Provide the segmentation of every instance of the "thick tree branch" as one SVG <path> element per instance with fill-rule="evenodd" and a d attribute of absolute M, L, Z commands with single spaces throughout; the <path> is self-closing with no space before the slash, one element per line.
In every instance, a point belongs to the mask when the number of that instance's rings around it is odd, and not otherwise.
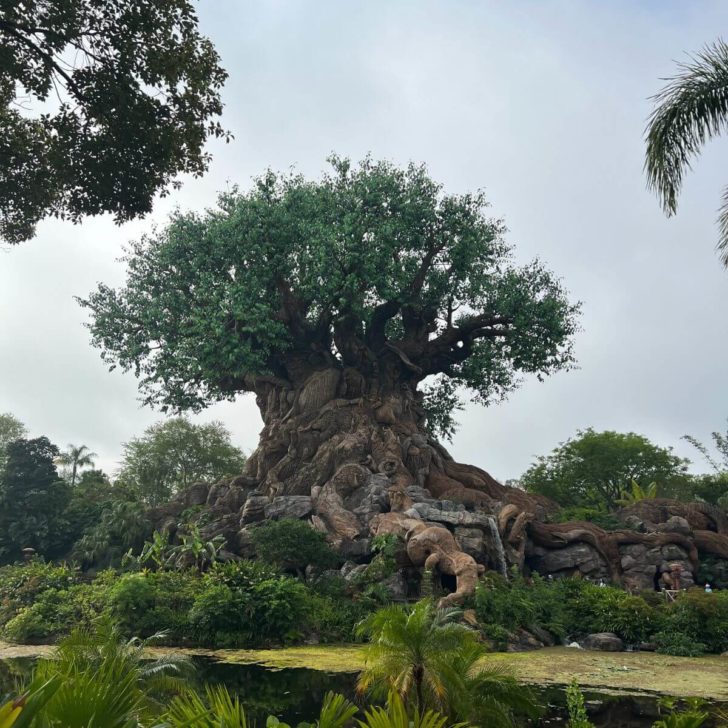
<path fill-rule="evenodd" d="M 396 316 L 400 309 L 400 303 L 397 299 L 379 304 L 374 310 L 366 334 L 366 342 L 369 347 L 375 351 L 379 351 L 385 344 L 386 340 L 385 331 L 387 322 Z"/>
<path fill-rule="evenodd" d="M 439 244 L 433 243 L 428 249 L 412 282 L 410 289 L 410 294 L 419 294 L 424 284 L 428 272 L 435 258 L 445 247 L 445 241 Z"/>

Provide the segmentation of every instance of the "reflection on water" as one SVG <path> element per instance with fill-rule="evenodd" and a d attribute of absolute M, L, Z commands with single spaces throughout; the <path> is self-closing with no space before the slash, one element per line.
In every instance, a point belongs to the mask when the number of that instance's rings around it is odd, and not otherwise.
<path fill-rule="evenodd" d="M 195 658 L 196 671 L 195 680 L 201 685 L 205 683 L 222 683 L 233 693 L 239 696 L 249 714 L 258 725 L 264 725 L 266 717 L 271 714 L 294 726 L 297 722 L 312 720 L 318 713 L 325 694 L 329 691 L 341 693 L 353 700 L 355 696 L 356 675 L 348 673 L 327 673 L 311 669 L 293 668 L 275 670 L 256 665 L 221 663 L 202 658 Z"/>
<path fill-rule="evenodd" d="M 265 725 L 265 718 L 271 714 L 294 726 L 301 721 L 311 721 L 317 716 L 324 696 L 328 691 L 340 692 L 356 702 L 355 689 L 356 675 L 349 673 L 330 673 L 300 668 L 272 669 L 256 665 L 224 663 L 196 656 L 193 660 L 195 668 L 193 681 L 198 685 L 222 683 L 233 693 L 239 696 L 256 725 Z M 585 691 L 590 718 L 597 728 L 649 728 L 657 717 L 657 699 L 652 696 L 607 695 Z M 16 693 L 16 687 L 30 678 L 34 661 L 31 657 L 0 661 L 0 697 Z M 539 702 L 548 707 L 546 715 L 537 725 L 553 727 L 567 725 L 565 690 L 555 687 L 538 689 Z"/>

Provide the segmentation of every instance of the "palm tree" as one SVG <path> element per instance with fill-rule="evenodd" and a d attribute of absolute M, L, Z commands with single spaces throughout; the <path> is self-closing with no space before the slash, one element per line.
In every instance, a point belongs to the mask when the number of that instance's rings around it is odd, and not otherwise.
<path fill-rule="evenodd" d="M 386 707 L 377 706 L 369 708 L 364 714 L 364 721 L 357 721 L 361 728 L 468 728 L 468 723 L 449 723 L 447 717 L 432 710 L 422 711 L 416 708 L 411 719 L 402 700 L 397 691 L 390 691 Z"/>
<path fill-rule="evenodd" d="M 88 446 L 82 445 L 77 447 L 69 443 L 67 452 L 61 454 L 57 459 L 58 463 L 71 469 L 71 485 L 75 486 L 78 473 L 83 467 L 94 465 L 97 454 L 89 450 Z"/>
<path fill-rule="evenodd" d="M 728 123 L 728 44 L 720 39 L 712 45 L 707 46 L 687 63 L 680 64 L 680 70 L 654 98 L 655 107 L 649 119 L 646 132 L 647 144 L 645 167 L 649 188 L 655 190 L 666 213 L 670 216 L 676 212 L 677 200 L 685 173 L 706 142 L 723 131 Z M 728 268 L 728 187 L 724 192 L 719 214 L 719 241 L 717 247 L 724 265 Z"/>
<path fill-rule="evenodd" d="M 382 696 L 393 690 L 397 692 L 408 707 L 413 698 L 416 708 L 421 711 L 428 707 L 440 707 L 444 706 L 446 689 L 443 677 L 449 661 L 463 648 L 476 642 L 475 631 L 456 621 L 462 611 L 452 608 L 438 610 L 430 599 L 423 599 L 409 609 L 399 605 L 393 605 L 382 608 L 365 619 L 358 628 L 359 635 L 370 637 L 370 643 L 365 650 L 365 667 L 359 677 L 357 689 L 361 693 L 370 691 Z"/>
<path fill-rule="evenodd" d="M 516 724 L 519 716 L 535 717 L 541 712 L 532 693 L 504 671 L 485 666 L 483 662 L 486 651 L 474 630 L 457 621 L 462 613 L 457 609 L 437 609 L 431 599 L 423 599 L 409 609 L 396 605 L 381 608 L 361 623 L 358 633 L 371 639 L 365 650 L 365 667 L 360 675 L 357 688 L 360 693 L 370 691 L 381 697 L 393 692 L 399 696 L 406 707 L 423 713 L 427 709 L 434 709 L 455 720 L 502 728 Z"/>
<path fill-rule="evenodd" d="M 94 631 L 79 629 L 60 642 L 52 659 L 41 661 L 35 669 L 31 690 L 36 686 L 60 679 L 60 684 L 43 708 L 41 725 L 68 728 L 134 728 L 160 712 L 161 704 L 156 698 L 185 687 L 182 674 L 187 662 L 178 658 L 166 657 L 151 661 L 144 659 L 144 647 L 159 635 L 144 641 L 135 638 L 128 641 L 122 640 L 116 627 L 109 620 L 102 620 Z"/>
<path fill-rule="evenodd" d="M 459 650 L 448 664 L 443 676 L 446 692 L 444 711 L 452 720 L 465 720 L 474 725 L 496 728 L 509 728 L 518 724 L 521 716 L 535 721 L 543 712 L 532 690 L 527 686 L 521 684 L 501 666 L 486 665 L 483 660 L 485 650 L 481 644 L 472 643 Z"/>
<path fill-rule="evenodd" d="M 159 725 L 169 728 L 225 728 L 247 728 L 248 724 L 245 711 L 237 696 L 233 697 L 224 686 L 206 686 L 204 698 L 193 689 L 189 688 L 180 695 L 174 698 L 164 716 L 164 722 Z"/>
<path fill-rule="evenodd" d="M 629 506 L 644 500 L 657 498 L 658 494 L 658 487 L 657 482 L 653 481 L 644 489 L 634 478 L 630 482 L 630 489 L 623 488 L 621 492 L 621 498 L 615 501 L 616 504 L 625 507 Z"/>

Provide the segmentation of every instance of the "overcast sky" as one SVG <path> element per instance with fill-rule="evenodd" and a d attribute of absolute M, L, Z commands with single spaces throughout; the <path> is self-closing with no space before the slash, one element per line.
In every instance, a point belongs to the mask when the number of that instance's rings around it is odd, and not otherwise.
<path fill-rule="evenodd" d="M 102 282 L 118 285 L 124 281 L 124 266 L 117 261 L 122 245 L 164 219 L 173 206 L 198 209 L 214 204 L 217 192 L 234 183 L 245 185 L 268 166 L 319 175 L 331 150 L 358 159 L 367 153 L 399 162 L 424 161 L 449 192 L 486 188 L 494 215 L 505 218 L 520 260 L 542 257 L 583 304 L 582 329 L 575 346 L 580 368 L 540 382 L 529 381 L 504 404 L 487 409 L 468 406 L 451 449 L 457 459 L 479 465 L 501 479 L 518 477 L 533 460 L 584 427 L 638 432 L 687 456 L 693 453 L 679 438 L 686 432 L 707 439 L 711 430 L 724 427 L 728 411 L 728 276 L 715 255 L 715 216 L 723 185 L 728 184 L 727 142 L 711 143 L 687 180 L 677 217 L 667 220 L 644 184 L 643 131 L 652 95 L 685 54 L 728 32 L 727 2 L 488 2 L 472 0 L 255 2 L 200 0 L 201 28 L 213 40 L 228 72 L 223 123 L 236 137 L 230 144 L 212 143 L 213 163 L 203 180 L 185 180 L 182 190 L 159 202 L 152 217 L 117 228 L 109 218 L 90 219 L 79 225 L 44 221 L 34 241 L 0 252 L 0 412 L 10 411 L 25 422 L 34 436 L 45 434 L 61 446 L 84 443 L 100 455 L 100 465 L 113 472 L 123 444 L 162 416 L 139 405 L 134 375 L 106 371 L 83 326 L 85 314 L 73 300 Z M 262 424 L 251 396 L 208 408 L 196 421 L 223 420 L 238 446 L 252 451 Z"/>

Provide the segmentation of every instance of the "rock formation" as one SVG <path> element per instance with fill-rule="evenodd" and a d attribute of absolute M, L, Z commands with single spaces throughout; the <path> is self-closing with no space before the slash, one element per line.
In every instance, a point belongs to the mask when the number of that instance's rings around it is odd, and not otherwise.
<path fill-rule="evenodd" d="M 204 505 L 211 511 L 203 530 L 205 536 L 223 535 L 232 554 L 250 554 L 250 529 L 265 519 L 293 518 L 310 520 L 312 526 L 323 531 L 344 560 L 363 565 L 372 559 L 371 538 L 386 533 L 398 534 L 406 543 L 406 568 L 431 570 L 456 582 L 441 604 L 462 603 L 486 568 L 505 574 L 511 567 L 555 576 L 578 575 L 592 579 L 605 579 L 634 590 L 659 588 L 668 584 L 672 564 L 680 564 L 683 587 L 693 584 L 700 559 L 706 556 L 728 560 L 728 520 L 722 512 L 706 505 L 657 500 L 639 502 L 618 514 L 625 528 L 608 532 L 589 522 L 548 523 L 557 506 L 548 499 L 501 485 L 482 469 L 457 463 L 424 429 L 424 417 L 417 394 L 405 385 L 396 391 L 366 382 L 356 370 L 323 369 L 311 375 L 298 390 L 286 389 L 279 381 L 259 382 L 257 392 L 264 424 L 259 447 L 249 459 L 244 475 L 212 486 L 197 485 L 154 513 L 158 526 L 174 531 L 178 514 L 191 505 Z"/>

